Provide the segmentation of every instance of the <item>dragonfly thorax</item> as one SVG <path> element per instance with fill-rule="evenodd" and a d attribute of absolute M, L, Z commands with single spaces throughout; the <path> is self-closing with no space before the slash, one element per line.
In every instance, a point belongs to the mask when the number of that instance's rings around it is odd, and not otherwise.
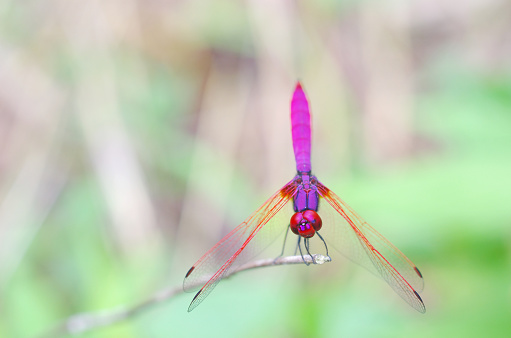
<path fill-rule="evenodd" d="M 298 212 L 306 210 L 310 210 L 317 211 L 318 209 L 319 196 L 316 184 L 317 184 L 317 180 L 315 176 L 310 175 L 307 173 L 300 173 L 293 179 L 297 189 L 293 199 L 295 212 Z"/>
<path fill-rule="evenodd" d="M 290 227 L 292 232 L 305 238 L 309 238 L 314 236 L 315 232 L 320 230 L 322 226 L 322 221 L 320 217 L 315 210 L 306 210 L 302 212 L 296 212 L 291 218 L 290 223 Z"/>

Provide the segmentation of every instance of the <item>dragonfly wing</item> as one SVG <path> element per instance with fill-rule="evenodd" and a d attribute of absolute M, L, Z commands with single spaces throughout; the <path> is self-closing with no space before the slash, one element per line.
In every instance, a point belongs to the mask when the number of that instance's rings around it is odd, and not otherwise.
<path fill-rule="evenodd" d="M 192 310 L 202 302 L 229 270 L 248 262 L 272 243 L 277 238 L 279 234 L 284 232 L 289 224 L 289 220 L 293 212 L 292 204 L 287 205 L 292 198 L 296 191 L 296 185 L 291 181 L 266 201 L 259 209 L 222 239 L 193 265 L 185 276 L 183 287 L 185 291 L 194 291 L 203 285 L 190 304 L 188 311 Z"/>
<path fill-rule="evenodd" d="M 397 248 L 374 229 L 340 198 L 318 181 L 318 190 L 323 202 L 320 201 L 319 212 L 323 220 L 323 227 L 320 232 L 324 235 L 325 240 L 338 251 L 348 258 L 364 267 L 376 275 L 382 277 L 393 289 L 399 295 L 409 304 L 420 312 L 425 313 L 425 307 L 422 300 L 417 292 L 422 290 L 424 285 L 422 275 L 416 266 Z"/>

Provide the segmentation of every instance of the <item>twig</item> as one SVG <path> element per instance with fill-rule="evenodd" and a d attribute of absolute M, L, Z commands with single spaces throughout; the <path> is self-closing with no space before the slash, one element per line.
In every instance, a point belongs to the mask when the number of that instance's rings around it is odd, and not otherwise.
<path fill-rule="evenodd" d="M 117 322 L 133 317 L 158 304 L 166 301 L 184 292 L 182 287 L 175 287 L 161 290 L 148 299 L 128 308 L 111 309 L 92 312 L 81 313 L 73 315 L 68 318 L 48 332 L 40 337 L 57 337 L 65 335 L 82 333 L 97 328 L 110 325 Z M 256 268 L 281 265 L 298 264 L 303 264 L 304 260 L 308 263 L 322 264 L 331 261 L 330 257 L 319 254 L 314 254 L 314 260 L 309 256 L 293 256 L 281 257 L 274 259 L 262 259 L 247 263 L 228 273 L 224 278 L 229 277 L 239 272 Z"/>

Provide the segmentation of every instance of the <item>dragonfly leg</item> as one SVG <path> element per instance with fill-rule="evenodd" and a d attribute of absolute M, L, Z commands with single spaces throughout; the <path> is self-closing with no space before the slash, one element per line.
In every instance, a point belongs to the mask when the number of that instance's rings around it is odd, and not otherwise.
<path fill-rule="evenodd" d="M 303 261 L 307 266 L 311 264 L 306 262 L 302 253 L 301 247 L 300 244 L 301 240 L 301 236 L 298 236 L 298 244 L 297 246 L 298 248 Z M 305 243 L 305 240 L 304 241 Z"/>
<path fill-rule="evenodd" d="M 325 246 L 326 250 L 326 253 L 327 257 L 331 259 L 328 252 L 328 247 L 325 241 L 321 235 L 320 236 L 319 232 L 316 232 L 316 233 L 323 242 Z"/>
<path fill-rule="evenodd" d="M 276 260 L 284 255 L 285 246 L 287 238 L 288 233 L 290 228 L 290 226 L 288 226 L 286 231 L 283 244 L 281 254 L 274 259 L 274 264 Z M 296 254 L 296 249 L 295 251 L 295 256 Z"/>
<path fill-rule="evenodd" d="M 306 250 L 308 255 L 310 256 L 313 263 L 313 264 L 317 264 L 316 263 L 313 256 L 311 254 L 309 248 L 309 238 L 305 238 L 304 241 Z"/>

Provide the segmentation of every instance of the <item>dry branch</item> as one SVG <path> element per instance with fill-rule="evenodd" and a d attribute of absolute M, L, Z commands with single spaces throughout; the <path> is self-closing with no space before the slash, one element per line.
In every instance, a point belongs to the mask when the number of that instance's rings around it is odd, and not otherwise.
<path fill-rule="evenodd" d="M 184 292 L 182 287 L 174 287 L 161 290 L 149 298 L 131 307 L 104 310 L 92 312 L 81 313 L 70 316 L 61 323 L 41 337 L 55 337 L 72 334 L 79 334 L 97 328 L 110 325 L 125 319 L 131 318 L 139 314 Z M 299 264 L 303 264 L 304 260 L 308 263 L 322 264 L 331 261 L 330 257 L 319 254 L 314 254 L 314 260 L 309 256 L 293 256 L 281 257 L 274 259 L 262 259 L 247 263 L 228 273 L 225 278 L 229 277 L 239 272 L 256 268 L 281 265 Z"/>

